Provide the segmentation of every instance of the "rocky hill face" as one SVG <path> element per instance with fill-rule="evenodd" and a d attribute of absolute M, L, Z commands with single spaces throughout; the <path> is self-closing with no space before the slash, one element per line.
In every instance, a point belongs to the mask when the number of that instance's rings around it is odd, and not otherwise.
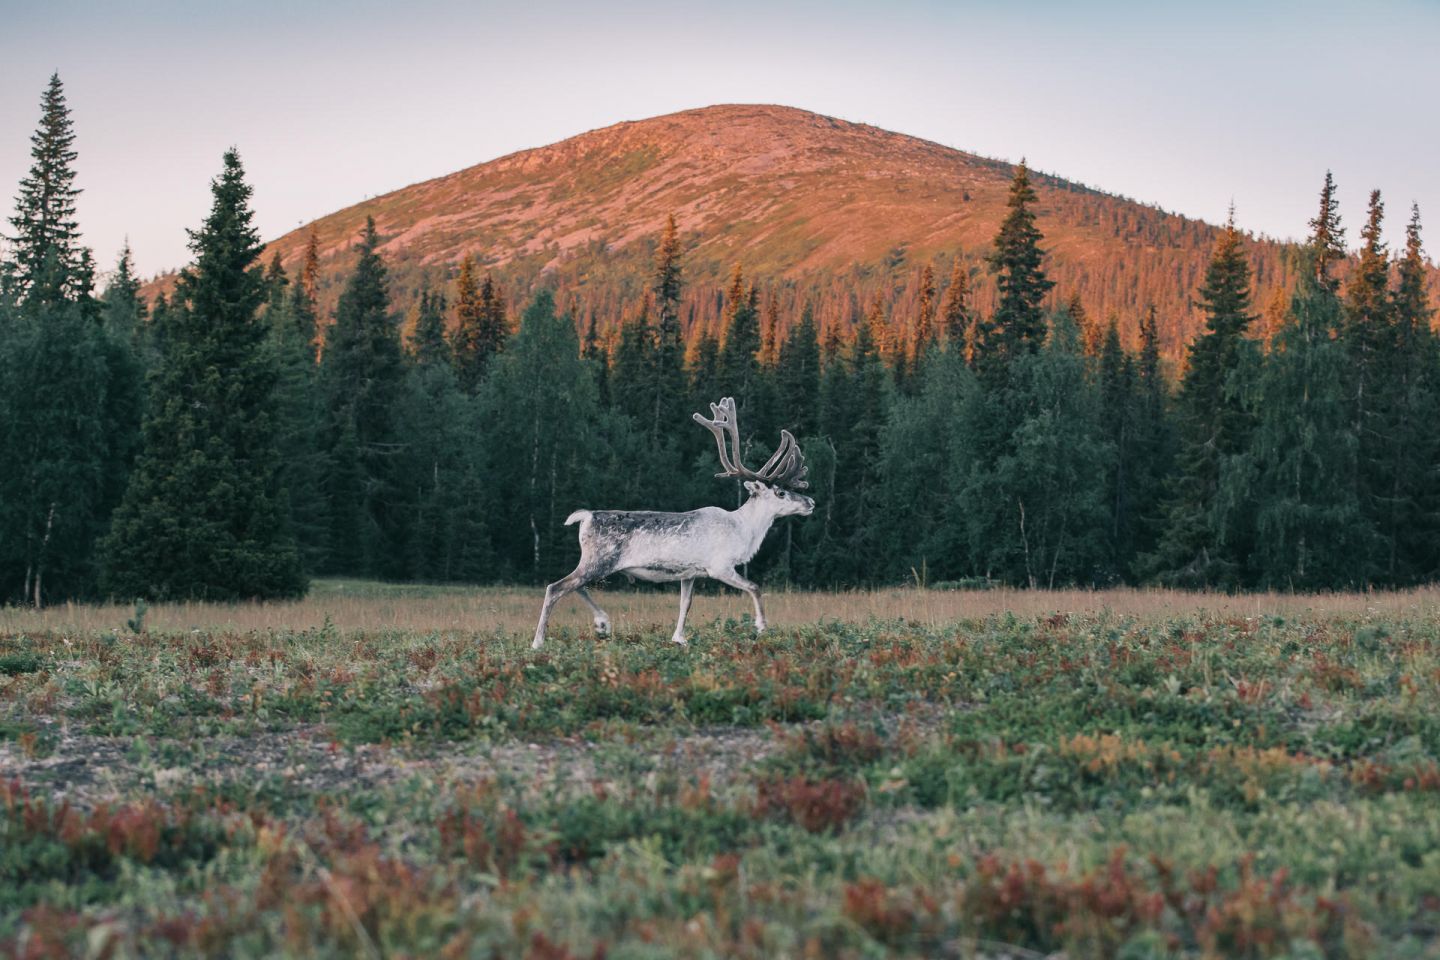
<path fill-rule="evenodd" d="M 516 305 L 539 284 L 549 284 L 582 319 L 592 313 L 603 331 L 637 308 L 646 288 L 655 245 L 667 214 L 675 214 L 684 239 L 689 323 L 692 329 L 718 324 L 720 290 L 736 261 L 757 282 L 783 328 L 807 301 L 815 305 L 822 329 L 846 325 L 878 295 L 889 305 L 892 324 L 904 324 L 915 306 L 920 271 L 929 262 L 942 289 L 955 256 L 971 272 L 977 308 L 989 309 L 995 290 L 983 260 L 1002 217 L 1012 166 L 904 135 L 782 106 L 722 105 L 616 125 L 501 158 L 360 203 L 315 221 L 321 251 L 321 307 L 332 305 L 352 260 L 348 252 L 368 216 L 374 216 L 392 272 L 397 309 L 408 310 L 423 287 L 447 289 L 460 259 L 468 253 L 494 274 Z M 1156 306 L 1166 351 L 1176 357 L 1201 321 L 1192 302 L 1219 228 L 1051 176 L 1037 175 L 1038 211 L 1058 303 L 1078 294 L 1091 316 L 1117 315 L 1129 337 L 1146 307 Z M 1257 313 L 1283 278 L 1284 245 L 1261 240 L 1248 245 L 1257 273 Z M 299 269 L 309 225 L 272 242 L 288 271 Z"/>

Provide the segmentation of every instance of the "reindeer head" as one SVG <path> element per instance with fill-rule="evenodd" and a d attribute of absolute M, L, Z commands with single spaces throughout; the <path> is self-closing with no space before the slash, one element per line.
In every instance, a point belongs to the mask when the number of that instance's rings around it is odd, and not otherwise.
<path fill-rule="evenodd" d="M 780 515 L 796 514 L 809 515 L 814 509 L 814 499 L 796 492 L 809 486 L 805 478 L 807 470 L 800 447 L 788 430 L 781 430 L 781 441 L 775 452 L 758 472 L 743 466 L 734 398 L 726 397 L 717 404 L 710 404 L 713 419 L 707 419 L 698 413 L 692 415 L 694 420 L 709 429 L 715 437 L 723 470 L 716 477 L 731 477 L 745 480 L 745 487 L 753 499 L 765 500 Z"/>

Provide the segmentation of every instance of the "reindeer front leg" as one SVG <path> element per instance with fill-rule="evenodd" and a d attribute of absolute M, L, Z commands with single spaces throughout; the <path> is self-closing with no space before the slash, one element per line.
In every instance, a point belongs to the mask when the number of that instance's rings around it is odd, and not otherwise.
<path fill-rule="evenodd" d="M 767 627 L 759 586 L 741 576 L 734 569 L 709 573 L 712 578 L 749 594 L 754 604 L 755 610 L 755 624 L 757 634 L 763 632 Z"/>
<path fill-rule="evenodd" d="M 676 627 L 671 639 L 675 643 L 682 646 L 687 645 L 684 629 L 686 620 L 691 603 L 694 583 L 694 578 L 681 579 L 681 593 L 679 615 Z"/>

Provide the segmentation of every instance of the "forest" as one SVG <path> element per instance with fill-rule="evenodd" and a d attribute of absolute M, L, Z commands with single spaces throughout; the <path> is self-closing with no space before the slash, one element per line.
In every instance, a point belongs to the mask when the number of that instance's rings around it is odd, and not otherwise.
<path fill-rule="evenodd" d="M 1375 190 L 1351 254 L 1328 174 L 1305 243 L 1288 249 L 1293 284 L 1275 317 L 1260 321 L 1247 237 L 1230 218 L 1193 298 L 1206 318 L 1178 366 L 1163 361 L 1155 308 L 1139 318 L 1140 343 L 1127 346 L 1116 316 L 1096 316 L 1050 279 L 1028 170 L 1019 166 L 981 279 L 920 264 L 915 296 L 896 317 L 876 298 L 843 329 L 820 330 L 809 307 L 780 319 L 740 263 L 723 297 L 721 330 L 695 330 L 681 314 L 685 242 L 673 219 L 662 225 L 647 289 L 612 332 L 544 289 L 505 292 L 472 258 L 421 297 L 413 318 L 396 310 L 374 222 L 355 238 L 353 264 L 331 316 L 317 309 L 315 249 L 293 276 L 264 254 L 239 153 L 224 153 L 208 216 L 190 235 L 194 258 L 170 293 L 145 301 L 126 249 L 102 286 L 75 217 L 75 133 L 59 77 L 50 79 L 0 269 L 0 601 L 42 605 L 78 598 L 229 600 L 302 596 L 311 576 L 345 575 L 399 581 L 541 584 L 570 571 L 579 550 L 563 519 L 577 507 L 681 510 L 740 502 L 738 484 L 716 480 L 713 438 L 689 419 L 721 396 L 735 396 L 752 463 L 788 428 L 806 451 L 815 515 L 779 524 L 749 573 L 768 584 L 831 588 L 904 583 L 927 587 L 1160 585 L 1224 590 L 1397 588 L 1433 580 L 1440 563 L 1440 354 L 1432 327 L 1418 209 L 1410 212 L 1403 251 L 1383 242 L 1385 203 Z"/>

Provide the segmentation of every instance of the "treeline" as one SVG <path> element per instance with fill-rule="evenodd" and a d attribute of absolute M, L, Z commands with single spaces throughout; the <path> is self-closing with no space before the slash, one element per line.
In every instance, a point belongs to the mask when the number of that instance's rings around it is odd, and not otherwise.
<path fill-rule="evenodd" d="M 752 566 L 752 577 L 806 586 L 999 581 L 1040 587 L 1152 582 L 1196 587 L 1310 589 L 1405 585 L 1433 579 L 1440 564 L 1440 355 L 1430 322 L 1417 212 L 1397 257 L 1381 241 L 1383 203 L 1372 193 L 1358 260 L 1337 280 L 1345 246 L 1328 175 L 1309 243 L 1295 257 L 1296 289 L 1269 324 L 1258 324 L 1245 238 L 1228 223 L 1195 297 L 1207 318 L 1177 380 L 1163 368 L 1156 310 L 1141 317 L 1138 348 L 1126 346 L 1113 316 L 1100 321 L 1048 278 L 1028 171 L 1017 168 L 1004 221 L 985 260 L 995 308 L 977 310 L 969 270 L 923 271 L 912 307 L 899 318 L 876 296 L 849 325 L 821 330 L 811 308 L 777 324 L 738 265 L 720 304 L 723 323 L 686 343 L 681 315 L 685 281 L 681 239 L 672 218 L 662 231 L 646 293 L 612 337 L 541 290 L 514 320 L 495 281 L 464 260 L 453 285 L 424 291 L 411 322 L 401 323 L 373 221 L 355 243 L 352 266 L 328 324 L 318 315 L 316 246 L 289 276 L 277 257 L 263 267 L 240 157 L 227 152 L 207 219 L 191 236 L 195 258 L 170 295 L 144 304 L 126 254 L 98 298 L 90 255 L 76 241 L 73 134 L 58 77 L 50 82 L 0 281 L 0 597 L 34 603 L 88 596 L 221 599 L 298 596 L 314 573 L 469 583 L 551 581 L 571 569 L 579 550 L 562 519 L 577 507 L 670 509 L 739 504 L 739 486 L 716 480 L 713 442 L 688 416 L 723 395 L 736 396 L 751 463 L 765 459 L 783 427 L 802 439 L 818 509 L 810 519 L 782 522 Z"/>

